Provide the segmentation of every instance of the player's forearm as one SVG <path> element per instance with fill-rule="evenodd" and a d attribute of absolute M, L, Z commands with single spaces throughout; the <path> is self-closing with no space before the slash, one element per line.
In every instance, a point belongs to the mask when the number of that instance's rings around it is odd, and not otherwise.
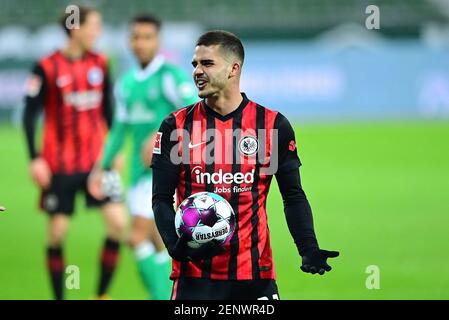
<path fill-rule="evenodd" d="M 118 153 L 121 149 L 124 143 L 125 137 L 126 129 L 124 124 L 120 122 L 115 122 L 108 136 L 104 149 L 102 158 L 100 164 L 102 169 L 110 169 L 114 160 Z"/>
<path fill-rule="evenodd" d="M 174 224 L 174 220 L 175 212 L 173 208 L 173 203 L 170 204 L 167 199 L 155 198 L 153 195 L 153 208 L 155 219 L 156 224 L 163 241 L 169 252 L 170 252 L 176 243 L 178 237 L 175 230 Z"/>
<path fill-rule="evenodd" d="M 152 206 L 157 227 L 163 241 L 169 252 L 169 253 L 175 245 L 178 238 L 175 230 L 175 226 L 174 222 L 175 214 L 173 199 L 177 183 L 179 178 L 178 174 L 174 172 L 153 167 L 153 185 Z"/>
<path fill-rule="evenodd" d="M 36 148 L 35 139 L 36 123 L 40 114 L 43 110 L 45 101 L 45 97 L 48 86 L 44 70 L 39 63 L 33 67 L 32 73 L 27 83 L 25 101 L 25 106 L 22 120 L 30 159 L 34 159 L 38 157 L 39 153 Z"/>
<path fill-rule="evenodd" d="M 291 205 L 285 205 L 284 210 L 288 226 L 300 254 L 301 256 L 307 251 L 311 249 L 315 249 L 319 248 L 314 230 L 313 223 L 313 218 L 311 209 L 309 203 L 307 199 L 302 201 Z"/>
<path fill-rule="evenodd" d="M 313 223 L 313 217 L 311 207 L 301 186 L 299 170 L 295 170 L 293 171 L 276 176 L 284 204 L 284 210 L 289 230 L 301 255 L 307 250 L 319 248 L 315 233 Z"/>
<path fill-rule="evenodd" d="M 35 142 L 35 138 L 36 124 L 39 114 L 41 108 L 38 104 L 40 103 L 35 99 L 27 97 L 26 102 L 25 108 L 23 116 L 23 126 L 25 131 L 25 135 L 27 143 L 28 152 L 31 160 L 38 157 L 38 152 L 36 148 Z"/>
<path fill-rule="evenodd" d="M 113 120 L 113 111 L 112 104 L 108 102 L 106 102 L 104 103 L 103 112 L 103 117 L 105 120 L 106 124 L 108 128 L 111 128 Z"/>
<path fill-rule="evenodd" d="M 112 87 L 110 79 L 108 73 L 105 78 L 105 82 L 103 95 L 103 106 L 102 113 L 106 123 L 109 129 L 113 124 L 113 102 L 112 95 L 111 90 L 112 92 Z"/>

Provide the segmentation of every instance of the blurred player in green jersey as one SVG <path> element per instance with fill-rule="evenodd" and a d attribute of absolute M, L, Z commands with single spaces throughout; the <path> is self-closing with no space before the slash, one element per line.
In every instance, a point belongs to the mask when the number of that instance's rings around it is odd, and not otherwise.
<path fill-rule="evenodd" d="M 170 299 L 171 284 L 169 280 L 170 260 L 155 224 L 151 204 L 152 178 L 149 166 L 151 162 L 155 133 L 163 119 L 170 113 L 180 107 L 197 102 L 197 97 L 194 86 L 189 77 L 182 69 L 165 61 L 161 55 L 157 54 L 160 41 L 159 37 L 160 21 L 152 15 L 139 15 L 132 20 L 130 26 L 130 45 L 133 52 L 138 61 L 139 66 L 128 71 L 118 82 L 115 89 L 115 93 L 117 102 L 113 126 L 105 145 L 103 156 L 99 168 L 91 175 L 90 184 L 91 192 L 100 198 L 104 197 L 105 193 L 101 186 L 104 181 L 105 171 L 111 168 L 111 163 L 123 145 L 126 131 L 130 133 L 132 138 L 132 149 L 129 161 L 130 171 L 130 188 L 128 194 L 128 202 L 129 210 L 132 216 L 132 222 L 129 243 L 134 250 L 139 271 L 145 286 L 153 299 Z"/>

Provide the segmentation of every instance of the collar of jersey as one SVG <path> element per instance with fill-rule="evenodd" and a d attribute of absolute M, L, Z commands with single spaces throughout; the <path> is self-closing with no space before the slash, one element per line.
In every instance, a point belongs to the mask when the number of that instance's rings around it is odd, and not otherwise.
<path fill-rule="evenodd" d="M 139 68 L 140 69 L 136 70 L 135 76 L 136 80 L 141 81 L 145 80 L 153 74 L 158 71 L 165 61 L 164 57 L 160 55 L 156 55 L 150 63 L 143 69 Z"/>
<path fill-rule="evenodd" d="M 243 98 L 243 99 L 237 109 L 226 115 L 222 115 L 219 113 L 215 111 L 206 104 L 205 99 L 202 100 L 202 103 L 207 113 L 218 119 L 222 121 L 226 121 L 232 118 L 243 110 L 248 103 L 249 101 L 245 93 L 242 92 L 241 94 Z"/>
<path fill-rule="evenodd" d="M 81 61 L 87 57 L 87 56 L 92 52 L 88 51 L 83 52 L 81 56 L 74 58 L 72 58 L 68 56 L 64 53 L 62 49 L 58 49 L 57 52 L 61 57 L 70 63 L 75 63 L 73 62 Z"/>

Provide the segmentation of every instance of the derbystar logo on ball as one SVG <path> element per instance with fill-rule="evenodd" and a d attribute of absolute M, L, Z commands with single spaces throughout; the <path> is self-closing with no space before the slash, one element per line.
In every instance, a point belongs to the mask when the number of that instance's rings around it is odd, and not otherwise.
<path fill-rule="evenodd" d="M 197 242 L 206 241 L 204 240 L 208 241 L 213 239 L 217 237 L 220 237 L 227 234 L 229 231 L 228 225 L 224 225 L 222 229 L 220 230 L 216 230 L 212 232 L 200 233 L 202 232 L 197 232 L 193 234 L 194 237 Z"/>

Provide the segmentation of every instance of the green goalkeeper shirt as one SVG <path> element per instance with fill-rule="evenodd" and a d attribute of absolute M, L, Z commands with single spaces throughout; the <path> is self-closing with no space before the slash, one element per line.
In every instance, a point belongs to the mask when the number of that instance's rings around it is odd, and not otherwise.
<path fill-rule="evenodd" d="M 119 79 L 115 88 L 116 106 L 113 124 L 106 141 L 101 162 L 102 169 L 110 168 L 115 157 L 123 145 L 127 133 L 131 134 L 132 142 L 130 160 L 130 184 L 135 185 L 143 176 L 151 174 L 150 168 L 145 166 L 142 160 L 142 149 L 148 137 L 153 133 L 158 130 L 159 126 L 168 114 L 179 108 L 195 103 L 198 99 L 192 81 L 182 69 L 172 64 L 166 62 L 162 56 L 156 56 L 149 65 L 144 68 L 135 68 L 130 70 Z"/>

